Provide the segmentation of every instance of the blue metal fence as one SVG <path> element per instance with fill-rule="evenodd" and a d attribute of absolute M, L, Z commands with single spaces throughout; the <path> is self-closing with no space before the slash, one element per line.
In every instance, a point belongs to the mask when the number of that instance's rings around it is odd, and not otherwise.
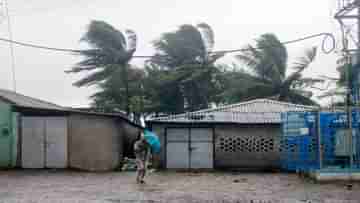
<path fill-rule="evenodd" d="M 344 132 L 348 129 L 347 122 L 347 114 L 343 112 L 323 112 L 319 113 L 315 112 L 287 112 L 282 115 L 282 129 L 283 135 L 281 140 L 280 151 L 281 162 L 282 168 L 290 171 L 301 170 L 311 170 L 320 169 L 320 166 L 327 167 L 349 167 L 350 160 L 350 156 L 339 156 L 339 143 L 347 140 L 338 138 L 346 137 L 339 133 Z M 352 135 L 354 154 L 352 167 L 360 169 L 360 144 L 359 121 L 359 111 L 352 111 L 352 119 L 353 131 Z M 345 144 L 344 153 L 351 148 Z M 319 141 L 322 143 L 320 148 Z"/>
<path fill-rule="evenodd" d="M 289 112 L 282 115 L 283 127 L 283 136 L 281 140 L 280 153 L 281 160 L 281 164 L 284 169 L 292 171 L 295 170 L 304 170 L 313 169 L 317 168 L 318 162 L 318 155 L 317 151 L 318 147 L 318 141 L 316 135 L 316 112 Z"/>

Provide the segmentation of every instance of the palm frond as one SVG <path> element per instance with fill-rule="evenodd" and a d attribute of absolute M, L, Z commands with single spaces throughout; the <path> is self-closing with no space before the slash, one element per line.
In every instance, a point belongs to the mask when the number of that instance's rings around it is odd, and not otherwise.
<path fill-rule="evenodd" d="M 137 44 L 137 36 L 135 32 L 133 30 L 127 29 L 126 31 L 125 29 L 126 43 L 126 50 L 128 53 L 132 53 L 135 52 Z"/>
<path fill-rule="evenodd" d="M 244 51 L 241 52 L 241 54 L 235 56 L 238 60 L 246 65 L 251 69 L 256 69 L 255 67 L 259 64 L 263 57 L 261 53 L 256 49 L 250 45 L 249 45 L 244 48 Z M 253 71 L 257 72 L 259 71 L 255 70 Z M 262 71 L 261 73 L 258 75 L 261 75 Z"/>
<path fill-rule="evenodd" d="M 294 64 L 293 69 L 295 69 L 296 72 L 301 72 L 309 66 L 315 59 L 317 52 L 317 47 L 312 47 L 312 48 L 305 50 L 304 56 L 300 57 Z"/>
<path fill-rule="evenodd" d="M 213 49 L 215 42 L 214 37 L 214 33 L 212 29 L 208 24 L 204 23 L 201 23 L 197 25 L 197 29 L 198 28 L 204 43 L 207 53 L 210 53 Z"/>
<path fill-rule="evenodd" d="M 95 49 L 91 50 L 85 50 L 80 52 L 80 53 L 84 58 L 81 62 L 77 63 L 71 70 L 67 71 L 64 72 L 69 73 L 77 73 L 83 71 L 87 71 L 94 70 L 98 68 L 103 68 L 108 65 L 112 64 L 116 64 L 116 58 L 111 56 L 111 54 L 109 54 L 101 50 Z"/>
<path fill-rule="evenodd" d="M 110 25 L 103 21 L 99 21 L 94 20 L 90 24 L 87 31 L 81 40 L 84 41 L 88 42 L 90 46 L 96 49 L 107 50 L 125 51 L 126 49 L 126 39 L 123 33 L 116 29 Z"/>
<path fill-rule="evenodd" d="M 109 76 L 109 75 L 113 74 L 117 67 L 115 66 L 109 66 L 103 69 L 92 73 L 76 82 L 72 85 L 79 87 L 84 86 L 91 86 L 91 85 L 105 81 Z"/>
<path fill-rule="evenodd" d="M 273 64 L 269 67 L 271 67 L 268 71 L 269 76 L 272 78 L 276 78 L 280 81 L 282 81 L 285 77 L 287 65 L 288 56 L 286 47 L 285 47 L 275 35 L 271 33 L 267 33 L 267 34 L 260 35 L 262 36 L 257 40 L 257 45 L 261 50 L 261 51 L 265 57 L 264 57 L 267 61 L 267 62 Z"/>
<path fill-rule="evenodd" d="M 313 106 L 319 106 L 319 104 L 310 98 L 297 93 L 298 92 L 290 91 L 289 93 L 282 101 L 288 102 L 296 104 L 308 105 Z"/>
<path fill-rule="evenodd" d="M 215 63 L 216 61 L 225 56 L 225 54 L 223 53 L 217 53 L 215 54 L 211 54 L 209 55 L 205 65 L 210 65 Z"/>
<path fill-rule="evenodd" d="M 156 50 L 156 54 L 150 61 L 156 64 L 167 67 L 169 69 L 173 69 L 179 66 L 190 65 L 204 65 L 202 66 L 210 65 L 214 63 L 225 54 L 221 53 L 211 53 L 215 43 L 214 38 L 214 33 L 212 29 L 208 24 L 204 23 L 200 23 L 195 26 L 187 24 L 181 25 L 176 31 L 164 33 L 159 39 L 152 43 Z"/>
<path fill-rule="evenodd" d="M 302 72 L 313 62 L 316 56 L 317 50 L 316 46 L 312 48 L 305 51 L 305 56 L 299 58 L 298 60 L 293 67 L 296 71 L 289 76 L 287 78 L 284 82 L 284 86 L 289 87 L 291 87 L 294 82 L 299 80 L 302 76 Z"/>
<path fill-rule="evenodd" d="M 260 38 L 256 40 L 256 49 L 250 45 L 239 55 L 235 57 L 249 67 L 253 72 L 259 76 L 264 79 L 273 81 L 274 84 L 280 85 L 284 81 L 287 65 L 287 60 L 288 58 L 287 51 L 284 45 L 282 45 L 275 35 L 271 34 L 263 34 Z"/>
<path fill-rule="evenodd" d="M 111 74 L 115 71 L 116 67 L 126 67 L 136 49 L 137 38 L 135 32 L 131 30 L 125 30 L 124 33 L 120 31 L 103 21 L 93 20 L 90 24 L 87 31 L 84 35 L 81 40 L 87 42 L 91 48 L 80 52 L 79 54 L 83 56 L 83 60 L 78 63 L 70 70 L 66 71 L 66 73 L 78 73 L 84 71 L 95 71 L 78 81 L 74 83 L 74 85 L 80 87 L 80 86 L 91 85 L 102 82 L 111 76 Z"/>

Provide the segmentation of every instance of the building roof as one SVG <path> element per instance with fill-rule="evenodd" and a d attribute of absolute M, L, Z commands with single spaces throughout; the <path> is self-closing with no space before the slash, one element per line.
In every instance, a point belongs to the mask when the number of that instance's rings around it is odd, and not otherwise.
<path fill-rule="evenodd" d="M 104 112 L 103 109 L 96 108 L 92 107 L 78 107 L 76 108 L 70 107 L 67 108 L 73 111 L 77 111 L 93 113 L 111 114 L 125 117 L 127 116 L 125 111 L 114 111 Z"/>
<path fill-rule="evenodd" d="M 61 106 L 48 102 L 30 97 L 11 91 L 10 90 L 0 89 L 0 99 L 1 99 L 12 104 L 13 105 L 21 107 L 36 108 L 40 109 L 59 110 L 65 110 L 65 108 Z"/>
<path fill-rule="evenodd" d="M 120 113 L 104 113 L 81 110 L 65 107 L 55 104 L 38 99 L 26 96 L 9 90 L 1 89 L 0 90 L 0 99 L 13 105 L 19 109 L 22 109 L 22 112 L 26 112 L 27 109 L 30 109 L 31 112 L 35 110 L 38 114 L 41 110 L 47 112 L 61 112 L 64 114 L 75 113 L 87 115 L 102 116 L 112 117 L 116 117 L 126 121 L 127 122 L 132 125 L 139 128 L 143 128 L 143 127 L 129 120 L 124 114 Z"/>
<path fill-rule="evenodd" d="M 182 123 L 195 123 L 193 122 L 202 123 L 212 123 L 210 122 L 219 123 L 229 123 L 252 124 L 277 124 L 281 123 L 281 113 L 285 112 L 294 111 L 309 111 L 318 109 L 314 106 L 308 106 L 289 103 L 283 102 L 267 99 L 256 99 L 254 100 L 228 105 L 210 109 L 206 109 L 198 111 L 170 116 L 151 119 L 149 122 Z"/>

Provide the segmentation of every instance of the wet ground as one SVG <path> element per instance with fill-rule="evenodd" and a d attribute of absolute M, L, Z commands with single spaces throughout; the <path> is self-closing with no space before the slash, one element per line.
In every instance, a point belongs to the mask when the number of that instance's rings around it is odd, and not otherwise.
<path fill-rule="evenodd" d="M 247 173 L 241 172 L 191 173 L 157 172 L 152 173 L 147 179 L 147 185 L 135 185 L 135 172 L 90 173 L 67 171 L 37 171 L 18 171 L 0 171 L 0 203 L 17 202 L 47 202 L 51 203 L 62 202 L 66 203 L 70 202 L 93 203 L 101 202 L 112 203 L 131 203 L 140 202 L 144 203 L 171 202 L 225 202 L 251 202 L 255 203 L 289 202 L 360 202 L 360 183 L 354 183 L 351 188 L 346 187 L 346 183 L 317 184 L 309 180 L 300 178 L 295 174 L 273 173 Z"/>

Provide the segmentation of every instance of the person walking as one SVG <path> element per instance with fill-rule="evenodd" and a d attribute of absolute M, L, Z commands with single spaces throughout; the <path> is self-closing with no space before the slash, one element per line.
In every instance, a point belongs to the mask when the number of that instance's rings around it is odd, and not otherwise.
<path fill-rule="evenodd" d="M 147 168 L 147 164 L 149 160 L 150 152 L 150 146 L 147 142 L 144 137 L 144 134 L 141 132 L 139 136 L 139 139 L 135 142 L 134 147 L 134 151 L 136 159 L 137 171 L 136 183 L 141 184 L 145 184 L 144 178 L 145 178 Z"/>

